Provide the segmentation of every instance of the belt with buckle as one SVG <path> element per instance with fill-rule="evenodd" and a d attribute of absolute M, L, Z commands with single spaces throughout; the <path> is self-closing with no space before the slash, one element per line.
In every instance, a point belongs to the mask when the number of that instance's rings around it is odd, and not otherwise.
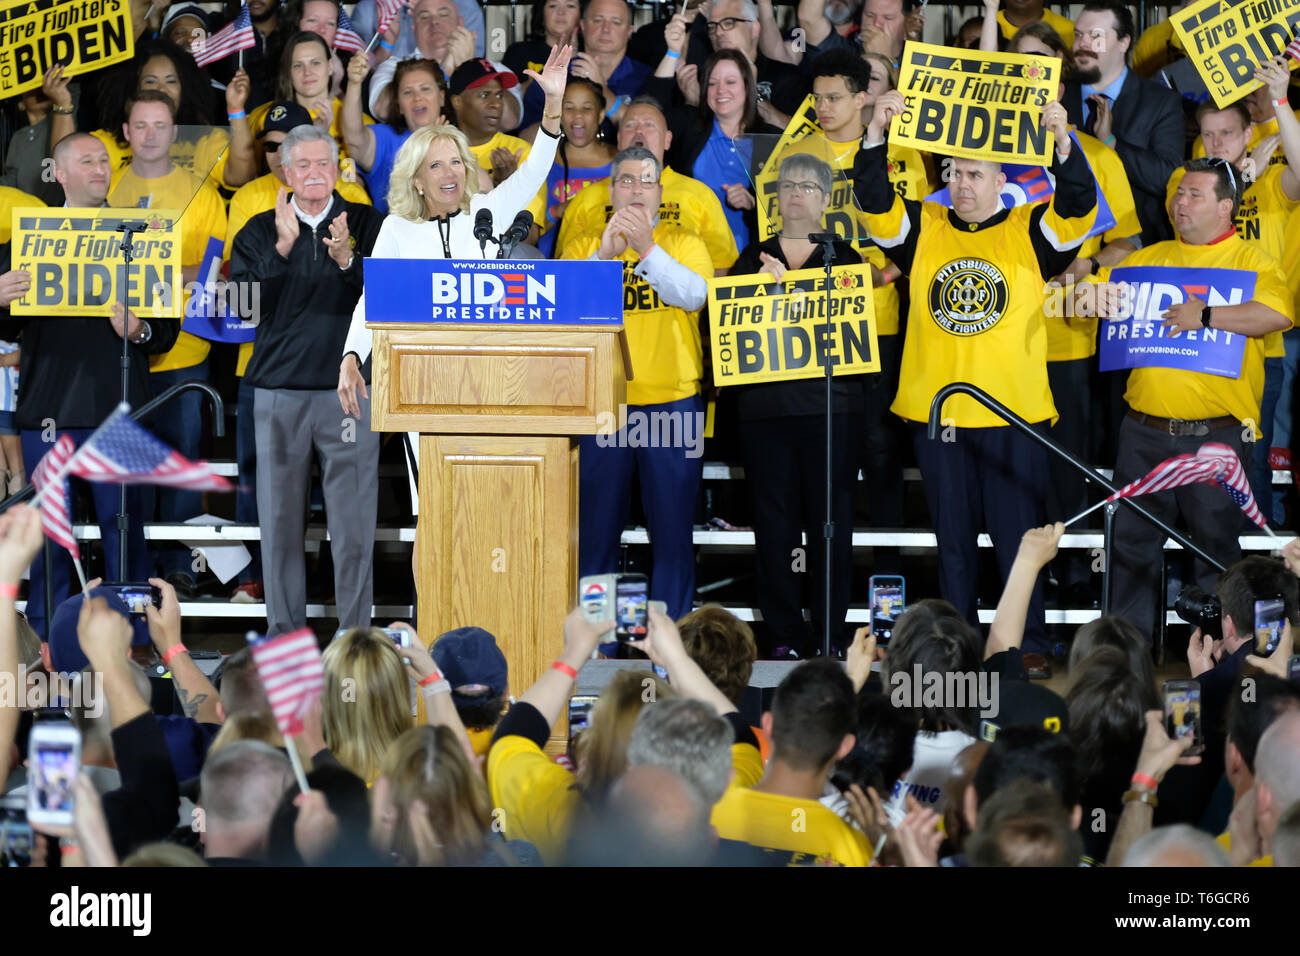
<path fill-rule="evenodd" d="M 1126 414 L 1140 424 L 1165 432 L 1173 437 L 1204 437 L 1214 430 L 1240 424 L 1235 416 L 1221 416 L 1217 418 L 1198 420 L 1178 420 L 1149 415 L 1130 409 Z"/>

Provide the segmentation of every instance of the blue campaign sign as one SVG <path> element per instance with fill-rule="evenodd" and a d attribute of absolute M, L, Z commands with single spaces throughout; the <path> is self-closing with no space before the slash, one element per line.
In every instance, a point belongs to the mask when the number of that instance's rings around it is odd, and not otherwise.
<path fill-rule="evenodd" d="M 552 325 L 622 325 L 624 290 L 621 261 L 525 260 L 367 259 L 364 264 L 366 319 L 370 322 L 405 322 Z"/>
<path fill-rule="evenodd" d="M 1257 274 L 1241 270 L 1146 266 L 1114 268 L 1109 281 L 1126 286 L 1121 318 L 1102 321 L 1099 354 L 1101 371 L 1147 367 L 1175 368 L 1232 378 L 1240 376 L 1246 337 L 1240 334 L 1214 329 L 1199 329 L 1178 333 L 1165 326 L 1161 315 L 1172 305 L 1197 298 L 1211 306 L 1239 304 L 1253 299 Z"/>

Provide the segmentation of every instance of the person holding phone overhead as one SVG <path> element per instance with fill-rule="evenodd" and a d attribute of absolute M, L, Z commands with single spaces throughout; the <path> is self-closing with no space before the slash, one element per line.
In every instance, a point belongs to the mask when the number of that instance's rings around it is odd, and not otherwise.
<path fill-rule="evenodd" d="M 480 210 L 490 211 L 496 231 L 501 231 L 537 196 L 553 163 L 560 132 L 560 120 L 571 47 L 554 47 L 542 72 L 527 71 L 545 94 L 544 118 L 535 145 L 515 172 L 490 192 L 483 192 L 478 164 L 462 131 L 450 125 L 427 125 L 414 132 L 398 151 L 389 180 L 388 203 L 390 213 L 383 223 L 371 254 L 373 258 L 482 259 L 487 257 L 474 235 L 474 221 Z M 366 399 L 372 336 L 366 325 L 365 292 L 355 306 L 340 365 L 337 392 L 344 413 L 360 416 L 359 398 Z M 419 433 L 408 433 L 407 457 L 413 513 L 418 514 L 417 473 Z"/>

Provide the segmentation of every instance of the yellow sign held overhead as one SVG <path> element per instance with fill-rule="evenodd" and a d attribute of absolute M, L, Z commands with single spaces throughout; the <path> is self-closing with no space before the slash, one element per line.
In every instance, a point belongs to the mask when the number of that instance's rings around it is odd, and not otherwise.
<path fill-rule="evenodd" d="M 41 88 L 46 72 L 56 64 L 64 64 L 64 76 L 73 76 L 130 59 L 134 54 L 134 31 L 129 0 L 46 0 L 42 3 L 23 0 L 0 0 L 0 99 Z"/>
<path fill-rule="evenodd" d="M 33 283 L 25 295 L 10 304 L 14 316 L 106 316 L 113 303 L 124 300 L 139 317 L 180 317 L 184 296 L 178 211 L 71 208 L 20 208 L 13 210 L 12 269 L 29 271 Z M 133 259 L 128 267 L 123 261 L 120 248 L 122 235 L 117 226 L 124 221 L 147 222 L 148 228 L 133 237 Z"/>
<path fill-rule="evenodd" d="M 904 49 L 898 87 L 904 98 L 905 110 L 891 122 L 890 142 L 928 152 L 988 161 L 1051 165 L 1054 143 L 1041 121 L 1042 108 L 1058 96 L 1059 61 L 1052 57 L 971 51 L 909 41 Z"/>
<path fill-rule="evenodd" d="M 1201 0 L 1169 16 L 1171 24 L 1218 107 L 1223 108 L 1261 86 L 1253 77 L 1259 64 L 1282 54 L 1295 35 L 1300 22 L 1300 0 Z"/>
<path fill-rule="evenodd" d="M 715 384 L 720 386 L 824 378 L 828 351 L 835 376 L 880 371 L 873 303 L 871 265 L 865 264 L 833 268 L 828 315 L 824 269 L 789 271 L 779 283 L 766 273 L 711 279 L 708 300 Z"/>

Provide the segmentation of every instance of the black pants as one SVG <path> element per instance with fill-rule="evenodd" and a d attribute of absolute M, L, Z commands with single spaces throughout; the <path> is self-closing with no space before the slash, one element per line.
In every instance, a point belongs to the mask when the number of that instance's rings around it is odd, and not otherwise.
<path fill-rule="evenodd" d="M 1165 534 L 1126 507 L 1120 507 L 1115 517 L 1112 563 L 1112 612 L 1129 620 L 1151 641 L 1158 607 L 1163 611 L 1165 596 L 1159 593 Z M 1243 529 L 1241 509 L 1225 491 L 1216 484 L 1199 483 L 1139 497 L 1138 502 L 1159 519 L 1173 525 L 1180 513 L 1187 523 L 1190 539 L 1228 567 L 1241 558 L 1238 536 Z M 1115 470 L 1115 484 L 1120 487 L 1142 476 L 1168 457 L 1195 451 L 1208 442 L 1220 442 L 1232 448 L 1244 462 L 1242 426 L 1234 424 L 1210 432 L 1204 436 L 1172 437 L 1167 431 L 1144 425 L 1126 416 L 1120 427 L 1119 450 Z M 1193 563 L 1196 583 L 1212 594 L 1219 573 L 1198 559 Z"/>
<path fill-rule="evenodd" d="M 1050 432 L 1052 439 L 1085 463 L 1091 463 L 1090 450 L 1092 443 L 1092 409 L 1089 376 L 1093 358 L 1047 363 L 1049 382 L 1054 402 L 1060 417 Z M 1087 482 L 1079 471 L 1056 455 L 1049 455 L 1050 483 L 1047 512 L 1048 519 L 1065 521 L 1084 510 L 1089 504 Z M 1053 563 L 1057 578 L 1063 585 L 1083 586 L 1087 584 L 1090 576 L 1091 554 L 1080 550 L 1061 550 Z M 1085 519 L 1092 527 L 1100 524 L 1099 511 Z"/>
<path fill-rule="evenodd" d="M 903 473 L 902 448 L 908 437 L 905 425 L 890 409 L 898 390 L 902 335 L 884 335 L 877 338 L 882 372 L 872 378 L 865 391 L 865 425 L 862 469 L 872 527 L 899 528 L 903 526 Z"/>
<path fill-rule="evenodd" d="M 813 649 L 801 609 L 809 605 L 813 621 L 820 623 L 824 618 L 824 570 L 825 470 L 826 436 L 823 416 L 791 416 L 741 422 L 740 431 L 747 481 L 752 494 L 757 564 L 757 603 L 774 646 L 789 646 L 805 656 Z M 863 425 L 860 413 L 835 414 L 833 422 L 834 537 L 831 623 L 833 640 L 842 640 L 852 578 L 853 503 L 858 441 Z M 805 603 L 803 585 L 811 581 L 815 585 Z M 799 539 L 802 531 L 806 536 L 806 544 Z"/>
<path fill-rule="evenodd" d="M 943 429 L 936 440 L 927 439 L 925 424 L 912 423 L 914 444 L 937 540 L 941 594 L 975 626 L 979 626 L 976 601 L 982 562 L 978 545 L 978 532 L 988 529 L 1001 576 L 1005 582 L 1025 530 L 1043 524 L 1049 472 L 1047 451 L 1011 427 Z M 1023 650 L 1043 654 L 1048 651 L 1041 577 L 1034 589 L 1026 621 Z M 1046 422 L 1033 426 L 1045 434 Z"/>

